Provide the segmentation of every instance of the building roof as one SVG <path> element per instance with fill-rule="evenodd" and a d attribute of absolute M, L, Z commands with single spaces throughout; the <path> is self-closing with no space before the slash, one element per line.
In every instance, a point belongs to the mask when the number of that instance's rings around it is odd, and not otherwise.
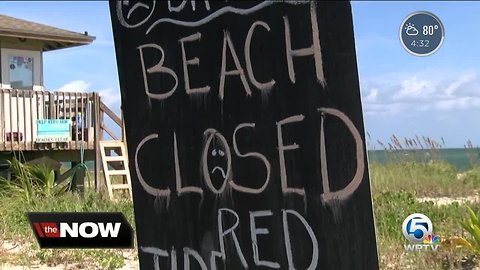
<path fill-rule="evenodd" d="M 40 47 L 44 51 L 59 49 L 89 44 L 96 38 L 93 36 L 89 36 L 87 32 L 83 34 L 62 29 L 38 23 L 28 21 L 4 15 L 0 15 L 0 38 L 4 37 L 13 38 L 22 42 L 32 41 L 32 44 L 35 44 Z"/>

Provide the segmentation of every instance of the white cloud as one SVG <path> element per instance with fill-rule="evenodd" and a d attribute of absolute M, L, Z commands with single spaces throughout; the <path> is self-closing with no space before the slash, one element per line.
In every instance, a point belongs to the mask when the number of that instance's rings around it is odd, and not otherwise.
<path fill-rule="evenodd" d="M 471 82 L 473 82 L 478 79 L 477 78 L 476 73 L 472 72 L 470 72 L 468 73 L 463 75 L 458 78 L 459 79 L 453 82 L 445 89 L 445 93 L 449 96 L 450 96 L 456 92 L 460 87 L 461 86 L 465 84 Z"/>
<path fill-rule="evenodd" d="M 121 98 L 119 91 L 115 90 L 112 88 L 108 88 L 98 91 L 98 92 L 101 97 L 103 102 L 108 106 L 110 107 L 114 106 L 118 106 L 120 104 Z"/>
<path fill-rule="evenodd" d="M 369 79 L 362 81 L 362 98 L 364 110 L 367 115 L 380 115 L 384 114 L 391 115 L 403 113 L 411 113 L 420 112 L 425 113 L 458 110 L 464 110 L 480 108 L 480 82 L 476 72 L 468 71 L 461 72 L 435 71 L 422 71 L 415 74 L 406 74 L 394 76 L 390 75 L 382 76 L 377 79 Z"/>
<path fill-rule="evenodd" d="M 429 98 L 429 96 L 433 94 L 436 90 L 434 83 L 424 79 L 418 79 L 416 75 L 412 77 L 404 80 L 400 82 L 401 87 L 400 91 L 396 92 L 393 96 L 393 100 L 401 100 L 420 99 L 424 99 Z"/>
<path fill-rule="evenodd" d="M 363 98 L 363 101 L 370 102 L 375 102 L 377 100 L 378 94 L 378 89 L 376 88 L 372 89 L 371 90 L 367 96 Z"/>
<path fill-rule="evenodd" d="M 75 80 L 64 85 L 58 89 L 57 89 L 53 91 L 66 92 L 87 92 L 91 84 L 88 83 L 82 80 Z"/>
<path fill-rule="evenodd" d="M 406 108 L 406 105 L 403 103 L 398 103 L 382 104 L 378 104 L 372 103 L 374 104 L 370 104 L 366 103 L 368 105 L 364 106 L 365 114 L 368 115 L 375 115 L 379 114 L 384 115 L 393 115 L 397 114 Z"/>
<path fill-rule="evenodd" d="M 110 87 L 102 90 L 96 90 L 95 92 L 99 93 L 100 97 L 101 97 L 103 102 L 110 107 L 115 107 L 115 106 L 119 107 L 120 101 L 121 100 L 119 91 L 114 90 L 114 88 Z M 75 80 L 64 85 L 53 91 L 66 92 L 90 92 L 94 90 L 90 90 L 91 84 L 86 82 L 82 80 Z"/>
<path fill-rule="evenodd" d="M 453 99 L 445 100 L 438 101 L 434 103 L 434 107 L 435 109 L 451 111 L 452 110 L 476 108 L 480 107 L 480 98 L 476 97 L 458 97 Z"/>

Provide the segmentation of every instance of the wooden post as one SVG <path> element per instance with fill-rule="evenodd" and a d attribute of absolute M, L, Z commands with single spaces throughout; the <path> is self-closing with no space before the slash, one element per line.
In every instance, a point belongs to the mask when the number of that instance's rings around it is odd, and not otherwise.
<path fill-rule="evenodd" d="M 51 119 L 54 118 L 54 97 L 52 92 L 50 92 L 48 93 L 49 99 L 49 115 L 46 117 Z"/>
<path fill-rule="evenodd" d="M 101 139 L 101 120 L 100 116 L 101 112 L 100 107 L 100 99 L 97 93 L 94 93 L 94 129 L 94 137 L 95 159 L 95 163 L 94 167 L 95 167 L 94 171 L 95 177 L 95 184 L 94 184 L 96 192 L 100 192 L 100 186 L 101 162 L 100 147 L 99 142 Z"/>
<path fill-rule="evenodd" d="M 76 180 L 77 180 L 74 176 L 72 180 L 71 187 L 70 185 L 71 190 L 77 190 L 78 184 Z M 71 161 L 71 168 L 73 168 L 79 164 L 79 162 L 77 161 Z"/>
<path fill-rule="evenodd" d="M 38 105 L 33 106 L 35 105 L 33 104 L 37 104 L 37 99 L 34 91 L 29 91 L 30 105 L 30 149 L 28 150 L 33 150 L 34 148 L 34 132 L 33 134 L 34 128 L 34 121 L 36 126 L 36 121 L 38 118 L 38 113 L 34 118 L 33 113 L 35 107 L 38 107 Z"/>

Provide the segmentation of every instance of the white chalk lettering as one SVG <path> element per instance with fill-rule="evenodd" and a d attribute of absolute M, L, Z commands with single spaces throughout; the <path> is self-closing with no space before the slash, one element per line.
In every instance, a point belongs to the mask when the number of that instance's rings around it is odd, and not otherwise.
<path fill-rule="evenodd" d="M 219 91 L 219 96 L 220 100 L 223 100 L 224 96 L 225 78 L 228 74 L 230 76 L 233 75 L 239 75 L 247 96 L 251 96 L 252 93 L 250 89 L 249 85 L 245 76 L 243 68 L 242 68 L 229 33 L 227 30 L 224 30 L 223 48 L 222 53 L 222 61 L 220 78 Z M 226 69 L 227 45 L 234 62 L 236 69 L 231 70 L 227 71 Z"/>
<path fill-rule="evenodd" d="M 206 10 L 209 11 L 210 9 L 210 5 L 209 0 L 204 0 Z M 196 9 L 196 2 L 195 0 L 191 0 L 192 10 L 195 11 Z"/>
<path fill-rule="evenodd" d="M 184 0 L 177 6 L 173 6 L 171 2 L 171 0 L 168 0 L 168 10 L 171 12 L 180 12 L 185 8 L 187 1 L 188 0 Z M 197 10 L 196 9 L 196 2 L 195 0 L 191 0 L 191 6 L 193 11 Z M 210 10 L 210 4 L 208 0 L 204 0 L 206 10 Z"/>
<path fill-rule="evenodd" d="M 321 120 L 320 141 L 320 156 L 321 168 L 321 172 L 323 191 L 325 192 L 329 192 L 330 188 L 329 187 L 329 183 L 328 178 L 329 180 L 328 169 L 326 151 L 324 127 L 325 115 L 323 112 L 321 115 Z"/>
<path fill-rule="evenodd" d="M 220 252 L 214 250 L 211 254 L 211 269 L 216 269 L 215 257 L 220 257 L 225 262 L 226 258 L 226 254 L 224 238 L 226 235 L 231 234 L 233 242 L 234 242 L 237 253 L 244 268 L 247 269 L 248 265 L 240 247 L 239 242 L 234 230 L 239 226 L 239 218 L 238 214 L 234 211 L 230 209 L 226 208 L 220 208 L 218 211 L 218 234 L 220 246 Z M 223 226 L 222 212 L 227 212 L 232 214 L 235 218 L 235 222 L 233 226 L 225 230 Z"/>
<path fill-rule="evenodd" d="M 171 270 L 177 270 L 177 258 L 176 251 L 172 246 L 171 253 Z"/>
<path fill-rule="evenodd" d="M 342 112 L 333 108 L 318 108 L 319 112 L 334 116 L 340 119 L 345 124 L 355 140 L 356 148 L 356 156 L 357 168 L 354 176 L 347 186 L 340 190 L 332 192 L 330 190 L 328 179 L 328 175 L 326 157 L 327 156 L 325 147 L 321 147 L 322 182 L 324 190 L 322 195 L 321 195 L 324 202 L 328 202 L 329 200 L 338 199 L 342 200 L 345 199 L 353 193 L 359 186 L 363 178 L 365 168 L 363 142 L 361 135 L 351 120 Z M 321 128 L 321 145 L 325 145 L 325 139 L 323 133 L 323 121 L 322 119 Z"/>
<path fill-rule="evenodd" d="M 165 53 L 161 46 L 154 44 L 145 44 L 136 48 L 139 50 L 144 82 L 145 92 L 149 98 L 160 100 L 166 99 L 174 93 L 178 85 L 178 78 L 175 72 L 171 69 L 167 67 L 163 66 L 165 58 Z M 162 73 L 169 74 L 175 81 L 175 83 L 171 90 L 165 93 L 157 94 L 151 93 L 149 87 L 148 79 L 148 75 L 153 73 Z M 161 58 L 159 62 L 155 65 L 147 69 L 145 66 L 144 55 L 144 51 L 143 53 L 144 48 L 152 48 L 161 51 Z"/>
<path fill-rule="evenodd" d="M 208 269 L 205 263 L 199 253 L 196 251 L 187 247 L 186 246 L 183 250 L 184 254 L 184 270 L 189 270 L 190 268 L 190 257 L 193 257 L 197 262 L 200 266 L 202 270 L 208 270 Z"/>
<path fill-rule="evenodd" d="M 208 93 L 211 87 L 207 85 L 207 86 L 195 88 L 191 88 L 190 83 L 189 76 L 188 65 L 195 65 L 199 66 L 200 61 L 198 57 L 196 57 L 192 59 L 187 59 L 185 48 L 185 42 L 189 42 L 196 41 L 201 39 L 201 33 L 198 32 L 194 34 L 181 39 L 179 41 L 181 45 L 182 51 L 183 68 L 186 93 L 188 94 L 195 93 Z"/>
<path fill-rule="evenodd" d="M 175 164 L 176 180 L 176 190 L 179 196 L 185 193 L 196 193 L 203 194 L 203 190 L 201 188 L 193 186 L 182 187 L 181 173 L 179 163 L 178 152 L 177 139 L 175 131 L 174 133 L 174 160 Z"/>
<path fill-rule="evenodd" d="M 361 183 L 365 171 L 363 141 L 359 132 L 351 120 L 339 110 L 331 108 L 317 108 L 321 115 L 320 122 L 320 146 L 321 178 L 323 189 L 322 200 L 326 202 L 333 199 L 345 199 L 355 191 Z M 260 187 L 249 187 L 241 185 L 238 180 L 234 178 L 231 149 L 224 135 L 212 128 L 205 130 L 204 134 L 205 138 L 200 163 L 200 169 L 205 186 L 213 193 L 218 195 L 223 193 L 229 184 L 232 189 L 242 193 L 257 194 L 264 192 L 270 183 L 272 166 L 266 156 L 258 152 L 242 152 L 239 148 L 239 132 L 246 128 L 255 128 L 255 123 L 241 123 L 233 131 L 232 140 L 234 153 L 241 158 L 251 158 L 261 161 L 265 168 L 265 178 Z M 353 137 L 356 147 L 356 171 L 353 177 L 343 189 L 331 192 L 328 170 L 324 124 L 326 115 L 331 115 L 341 120 L 346 126 Z M 306 190 L 302 187 L 293 187 L 289 185 L 287 170 L 286 152 L 301 148 L 296 142 L 288 144 L 284 141 L 284 133 L 285 125 L 304 121 L 305 116 L 300 114 L 285 118 L 276 123 L 277 135 L 277 142 L 281 187 L 284 194 L 292 193 L 304 196 Z M 178 150 L 177 134 L 173 131 L 173 152 L 176 193 L 180 195 L 191 193 L 204 194 L 202 188 L 198 186 L 183 186 L 179 155 Z M 149 134 L 137 146 L 135 154 L 135 169 L 140 184 L 147 193 L 156 196 L 170 196 L 170 191 L 168 186 L 164 189 L 155 188 L 149 185 L 143 176 L 138 165 L 139 153 L 147 142 L 158 138 L 158 134 Z M 221 176 L 219 184 L 214 184 L 212 178 L 214 174 Z M 208 161 L 212 158 L 218 158 L 213 163 Z"/>
<path fill-rule="evenodd" d="M 277 133 L 278 147 L 280 167 L 280 174 L 282 190 L 285 193 L 295 193 L 304 196 L 305 192 L 303 188 L 294 188 L 288 187 L 285 159 L 285 150 L 291 150 L 298 149 L 299 145 L 295 143 L 288 145 L 284 145 L 282 131 L 282 125 L 290 123 L 299 122 L 304 120 L 304 116 L 300 114 L 300 115 L 291 116 L 276 123 L 277 127 Z"/>
<path fill-rule="evenodd" d="M 215 19 L 224 14 L 229 13 L 237 14 L 242 15 L 248 15 L 253 13 L 266 7 L 276 3 L 276 1 L 264 1 L 250 8 L 245 9 L 228 6 L 222 8 L 208 15 L 208 16 L 196 21 L 183 21 L 175 19 L 169 18 L 161 18 L 156 21 L 147 29 L 146 34 L 148 34 L 158 25 L 162 23 L 169 23 L 186 27 L 195 27 L 200 26 L 209 22 Z"/>
<path fill-rule="evenodd" d="M 255 78 L 251 61 L 251 42 L 254 30 L 255 30 L 257 26 L 261 26 L 267 30 L 268 31 L 270 31 L 270 28 L 268 24 L 262 21 L 255 21 L 251 26 L 248 32 L 245 43 L 244 51 L 248 76 L 253 85 L 260 90 L 268 90 L 272 89 L 276 82 L 273 79 L 268 82 L 264 83 L 258 82 L 259 81 Z"/>
<path fill-rule="evenodd" d="M 282 217 L 283 234 L 288 266 L 281 266 L 278 262 L 261 260 L 258 235 L 269 235 L 270 231 L 266 228 L 257 227 L 257 222 L 259 218 L 265 218 L 273 216 L 272 210 L 249 211 L 249 224 L 251 245 L 253 250 L 253 268 L 266 267 L 274 269 L 297 269 L 295 265 L 295 260 L 307 261 L 310 255 L 302 253 L 302 258 L 293 258 L 292 235 L 289 229 L 291 223 L 297 225 L 299 220 L 310 238 L 311 246 L 310 264 L 306 270 L 314 270 L 318 265 L 319 255 L 319 251 L 317 239 L 313 230 L 304 217 L 294 210 L 290 209 L 281 209 Z M 210 251 L 210 267 L 209 269 L 204 259 L 197 250 L 187 247 L 183 247 L 183 265 L 186 270 L 193 268 L 198 269 L 192 264 L 197 264 L 201 270 L 211 269 L 217 270 L 216 259 L 221 257 L 224 267 L 227 260 L 227 252 L 232 255 L 232 250 L 236 252 L 244 269 L 248 269 L 249 267 L 241 249 L 238 238 L 235 231 L 240 225 L 240 220 L 239 216 L 234 210 L 226 208 L 218 208 L 217 222 L 219 247 L 219 251 L 214 250 Z M 153 255 L 153 261 L 155 269 L 159 269 L 159 257 L 169 257 L 170 267 L 171 270 L 177 270 L 177 253 L 172 245 L 170 255 L 166 250 L 153 247 L 146 247 L 140 246 L 141 251 Z M 223 222 L 225 219 L 232 226 L 225 228 Z M 226 246 L 226 243 L 233 243 L 234 247 Z M 231 235 L 231 241 L 226 240 L 227 235 Z M 301 242 L 300 245 L 308 245 L 308 243 Z M 192 263 L 192 259 L 197 262 Z M 272 235 L 272 237 L 281 237 L 277 236 Z M 268 241 L 264 242 L 268 245 Z"/>
<path fill-rule="evenodd" d="M 263 192 L 269 184 L 271 172 L 271 166 L 269 162 L 265 156 L 257 152 L 251 152 L 244 154 L 240 153 L 237 143 L 236 135 L 239 130 L 245 127 L 249 127 L 254 128 L 256 124 L 252 123 L 244 123 L 237 126 L 234 131 L 233 136 L 233 147 L 236 154 L 240 157 L 252 157 L 262 161 L 266 169 L 266 178 L 263 185 L 257 189 L 241 186 L 235 183 L 234 179 L 230 183 L 233 189 L 242 192 L 254 194 L 259 194 Z"/>
<path fill-rule="evenodd" d="M 156 0 L 152 0 L 154 1 L 148 1 L 148 5 L 144 3 L 140 2 L 135 3 L 129 10 L 127 14 L 126 19 L 123 11 L 123 6 L 129 5 L 129 1 L 117 1 L 116 6 L 116 11 L 117 17 L 121 25 L 127 28 L 135 28 L 140 26 L 147 22 L 152 15 L 155 9 L 156 4 Z M 135 24 L 130 24 L 125 20 L 130 18 L 132 13 L 139 8 L 143 8 L 150 9 L 150 13 L 141 21 Z"/>
<path fill-rule="evenodd" d="M 165 189 L 161 189 L 155 188 L 146 183 L 146 182 L 141 173 L 140 170 L 138 163 L 138 154 L 143 145 L 149 141 L 158 138 L 158 134 L 151 134 L 147 136 L 138 144 L 138 145 L 136 149 L 135 156 L 135 168 L 137 177 L 141 185 L 146 192 L 151 195 L 158 197 L 164 196 L 167 197 L 169 196 L 171 192 L 169 188 L 168 187 Z"/>
<path fill-rule="evenodd" d="M 287 16 L 283 16 L 285 29 L 286 50 L 286 54 L 289 77 L 292 83 L 296 82 L 295 72 L 293 62 L 293 57 L 297 57 L 308 56 L 313 55 L 315 63 L 316 76 L 319 83 L 323 85 L 325 84 L 320 43 L 319 33 L 316 10 L 316 1 L 311 1 L 310 15 L 311 19 L 312 33 L 312 46 L 305 48 L 293 50 L 292 47 L 291 37 L 291 33 L 289 21 Z"/>
<path fill-rule="evenodd" d="M 230 149 L 226 140 L 224 136 L 220 133 L 214 129 L 208 129 L 203 133 L 207 138 L 206 142 L 204 146 L 202 157 L 202 166 L 203 178 L 207 186 L 213 193 L 217 194 L 221 194 L 224 190 L 228 182 L 231 177 L 232 172 L 231 165 L 231 154 Z M 218 138 L 221 144 L 224 148 L 226 153 L 227 166 L 226 173 L 224 172 L 223 168 L 219 167 L 215 167 L 212 171 L 209 170 L 208 165 L 208 158 L 209 148 L 214 137 Z M 224 181 L 222 185 L 219 189 L 216 189 L 211 180 L 210 174 L 215 172 L 216 169 L 219 169 L 221 171 L 224 178 Z"/>
<path fill-rule="evenodd" d="M 265 228 L 257 228 L 255 222 L 255 218 L 269 216 L 273 215 L 272 210 L 264 210 L 260 211 L 256 211 L 250 212 L 250 229 L 252 245 L 254 262 L 256 266 L 264 266 L 277 269 L 281 266 L 276 262 L 267 261 L 263 260 L 260 260 L 258 245 L 257 235 L 265 235 L 269 234 L 269 230 Z"/>
<path fill-rule="evenodd" d="M 319 256 L 318 243 L 316 237 L 312 229 L 309 225 L 307 221 L 299 213 L 294 210 L 282 210 L 283 216 L 284 237 L 287 256 L 288 265 L 288 269 L 296 269 L 293 260 L 292 249 L 290 239 L 289 227 L 288 222 L 287 215 L 290 214 L 297 217 L 305 227 L 311 239 L 312 245 L 312 257 L 311 262 L 307 270 L 312 270 L 316 269 L 318 262 L 318 254 Z"/>
<path fill-rule="evenodd" d="M 167 251 L 154 247 L 140 247 L 140 248 L 143 252 L 148 253 L 153 255 L 153 259 L 154 269 L 156 270 L 160 270 L 159 259 L 160 255 L 162 257 L 167 257 L 169 256 Z M 173 270 L 173 266 L 172 269 Z"/>
<path fill-rule="evenodd" d="M 177 6 L 173 6 L 171 2 L 171 0 L 166 1 L 168 2 L 168 10 L 171 12 L 178 12 L 182 11 L 182 10 L 185 6 L 187 2 L 187 0 L 182 0 L 182 2 Z"/>

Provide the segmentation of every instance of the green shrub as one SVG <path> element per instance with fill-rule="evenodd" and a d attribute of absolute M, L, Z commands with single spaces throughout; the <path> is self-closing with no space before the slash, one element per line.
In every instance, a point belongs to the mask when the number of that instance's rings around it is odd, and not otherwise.
<path fill-rule="evenodd" d="M 69 183 L 59 184 L 55 183 L 55 175 L 53 170 L 51 170 L 44 166 L 40 165 L 31 165 L 22 163 L 19 159 L 15 158 L 11 161 L 9 161 L 10 169 L 12 173 L 12 178 L 10 182 L 6 179 L 0 178 L 0 195 L 5 196 L 14 196 L 18 195 L 24 199 L 28 203 L 36 203 L 32 198 L 39 197 L 53 197 L 65 193 L 70 187 Z"/>

